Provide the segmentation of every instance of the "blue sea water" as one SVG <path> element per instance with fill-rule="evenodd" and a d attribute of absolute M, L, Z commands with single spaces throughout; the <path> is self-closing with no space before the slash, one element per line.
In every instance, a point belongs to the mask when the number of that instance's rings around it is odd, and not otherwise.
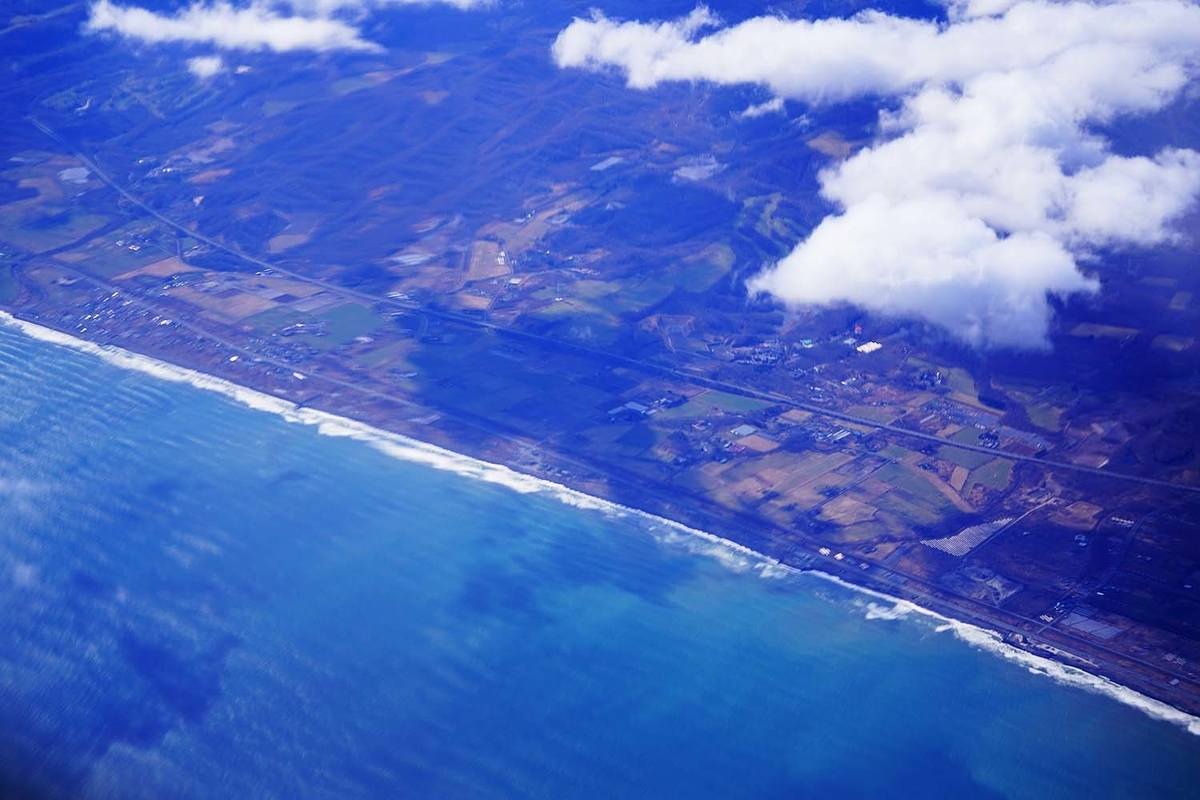
<path fill-rule="evenodd" d="M 930 616 L 889 613 L 889 605 L 810 575 L 777 576 L 741 553 L 674 533 L 635 515 L 606 513 L 396 458 L 361 440 L 331 436 L 205 391 L 136 372 L 0 327 L 0 793 L 125 798 L 414 798 L 1195 797 L 1200 781 L 1200 737 L 1100 694 L 1070 687 L 963 641 Z"/>

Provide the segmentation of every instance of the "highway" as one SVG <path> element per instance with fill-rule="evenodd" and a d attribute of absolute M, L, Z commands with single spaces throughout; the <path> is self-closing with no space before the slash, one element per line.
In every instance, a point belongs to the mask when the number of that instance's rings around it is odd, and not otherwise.
<path fill-rule="evenodd" d="M 587 356 L 602 364 L 628 367 L 702 387 L 806 411 L 815 415 L 932 443 L 1062 470 L 1198 494 L 1200 488 L 1157 479 L 1103 470 L 942 439 L 934 435 L 917 432 L 787 397 L 696 375 L 681 369 L 597 350 L 535 334 L 506 328 L 469 316 L 423 305 L 414 301 L 372 295 L 297 273 L 241 252 L 186 227 L 151 208 L 112 179 L 93 160 L 73 148 L 46 125 L 30 117 L 31 122 L 70 151 L 82 163 L 124 199 L 157 221 L 257 268 L 312 285 L 338 295 L 493 332 L 513 340 Z M 1032 618 L 994 608 L 971 597 L 911 575 L 896 572 L 908 580 L 910 598 L 936 608 L 946 608 L 940 597 L 953 597 L 962 612 L 970 613 L 984 626 L 1008 634 L 1024 633 L 1031 628 L 1042 634 L 1048 626 Z M 1070 630 L 1054 629 L 1057 635 L 1083 652 L 1091 650 L 1106 654 L 1110 665 L 1133 664 L 1164 678 L 1176 678 L 1192 688 L 1197 683 L 1180 671 L 1083 638 Z M 319 373 L 310 376 L 329 385 L 425 412 L 434 410 L 403 398 Z M 295 366 L 266 357 L 189 322 L 177 320 L 173 323 L 251 359 L 292 371 Z M 450 414 L 460 422 L 491 435 L 506 436 L 520 433 L 503 429 L 490 420 L 460 414 L 457 409 Z M 640 477 L 605 464 L 605 475 L 621 484 L 640 486 Z M 837 575 L 845 566 L 817 552 L 817 545 L 810 541 L 807 548 L 814 559 L 822 562 L 820 567 Z M 560 452 L 557 460 L 584 473 L 597 467 Z M 63 265 L 57 265 L 84 280 L 111 290 L 117 286 Z M 122 294 L 156 313 L 166 312 L 147 298 L 135 298 L 123 287 Z M 761 528 L 735 514 L 735 524 L 761 536 Z M 854 578 L 889 592 L 890 587 L 868 575 Z M 711 512 L 680 497 L 680 501 L 703 514 Z"/>
<path fill-rule="evenodd" d="M 512 329 L 466 315 L 432 307 L 410 300 L 372 295 L 295 272 L 232 248 L 169 218 L 146 204 L 114 180 L 93 160 L 73 147 L 51 128 L 35 118 L 28 117 L 30 122 L 69 151 L 101 180 L 128 202 L 165 225 L 213 248 L 220 250 L 262 270 L 267 270 L 348 298 L 426 315 L 473 328 L 488 330 L 507 338 L 586 356 L 602 364 L 634 368 L 643 372 L 688 383 L 692 385 L 793 408 L 818 416 L 935 444 L 1065 471 L 1171 489 L 1200 495 L 1200 487 L 1150 477 L 1134 475 L 948 440 L 937 436 L 831 409 L 776 393 L 762 391 L 701 376 L 673 367 L 602 351 L 536 334 Z"/>

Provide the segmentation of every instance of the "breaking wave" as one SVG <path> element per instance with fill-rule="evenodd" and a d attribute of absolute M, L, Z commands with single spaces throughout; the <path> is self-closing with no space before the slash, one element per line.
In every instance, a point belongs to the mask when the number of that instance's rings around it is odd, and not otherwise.
<path fill-rule="evenodd" d="M 891 606 L 881 605 L 874 602 L 867 602 L 863 604 L 864 610 L 864 615 L 867 620 L 895 620 L 907 618 L 913 611 L 917 611 L 918 607 L 907 601 L 900 600 Z"/>
<path fill-rule="evenodd" d="M 1100 694 L 1137 709 L 1151 717 L 1183 727 L 1192 734 L 1200 736 L 1200 719 L 1121 685 L 1105 677 L 1022 650 L 1003 641 L 999 633 L 945 616 L 905 600 L 854 584 L 819 570 L 799 570 L 735 542 L 652 514 L 598 498 L 551 481 L 520 473 L 506 466 L 482 461 L 427 443 L 316 409 L 298 408 L 295 404 L 223 379 L 109 345 L 97 345 L 15 317 L 0 310 L 0 323 L 20 330 L 29 337 L 99 357 L 114 366 L 223 395 L 251 409 L 276 414 L 289 422 L 314 426 L 321 435 L 356 439 L 398 459 L 502 486 L 519 493 L 546 496 L 573 507 L 600 512 L 614 518 L 636 518 L 643 529 L 659 542 L 710 558 L 737 572 L 757 572 L 762 578 L 779 579 L 799 575 L 812 576 L 873 599 L 859 604 L 867 620 L 902 620 L 916 615 L 934 622 L 936 633 L 952 632 L 959 640 L 1022 666 L 1032 673 L 1050 678 L 1056 682 Z"/>
<path fill-rule="evenodd" d="M 661 543 L 714 559 L 737 572 L 757 571 L 765 577 L 780 578 L 798 572 L 761 553 L 718 536 L 650 513 L 605 500 L 548 480 L 521 473 L 506 466 L 476 459 L 453 451 L 317 409 L 298 407 L 293 403 L 214 376 L 109 345 L 99 345 L 15 317 L 0 310 L 0 323 L 18 329 L 31 338 L 93 355 L 117 367 L 219 394 L 254 410 L 275 414 L 288 422 L 316 427 L 318 434 L 361 441 L 390 457 L 503 487 L 518 493 L 545 496 L 572 507 L 601 513 L 613 519 L 636 519 L 647 533 Z"/>
<path fill-rule="evenodd" d="M 1062 685 L 1079 688 L 1108 697 L 1136 709 L 1153 718 L 1180 726 L 1192 734 L 1200 737 L 1200 719 L 1163 702 L 1149 697 L 1103 676 L 1019 648 L 1004 641 L 1001 634 L 983 627 L 951 618 L 903 599 L 847 582 L 836 576 L 815 570 L 804 573 L 882 602 L 867 602 L 859 604 L 867 620 L 888 620 L 905 619 L 915 614 L 934 624 L 934 633 L 952 633 L 960 641 L 1023 667 L 1030 673 L 1049 678 Z"/>

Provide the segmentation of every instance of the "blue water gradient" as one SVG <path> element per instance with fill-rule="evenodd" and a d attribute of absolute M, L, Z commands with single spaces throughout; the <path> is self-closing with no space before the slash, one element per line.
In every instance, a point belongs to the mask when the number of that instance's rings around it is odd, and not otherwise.
<path fill-rule="evenodd" d="M 867 598 L 809 575 L 772 579 L 660 541 L 635 517 L 617 518 L 391 458 L 362 442 L 331 437 L 185 385 L 167 383 L 0 328 L 0 789 L 86 797 L 425 798 L 1192 797 L 1200 781 L 1200 738 L 1104 697 L 1061 685 L 961 642 L 928 618 L 867 619 Z"/>

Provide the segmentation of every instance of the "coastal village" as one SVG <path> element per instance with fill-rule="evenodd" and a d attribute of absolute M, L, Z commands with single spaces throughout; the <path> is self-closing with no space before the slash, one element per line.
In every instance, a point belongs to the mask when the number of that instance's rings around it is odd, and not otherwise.
<path fill-rule="evenodd" d="M 578 166 L 581 176 L 520 200 L 520 215 L 474 228 L 452 215 L 430 216 L 412 224 L 412 243 L 376 265 L 372 286 L 352 283 L 345 265 L 301 263 L 287 255 L 319 234 L 319 222 L 295 220 L 255 255 L 144 204 L 93 163 L 63 150 L 23 152 L 0 171 L 23 195 L 0 205 L 0 303 L 15 316 L 89 340 L 119 346 L 462 452 L 731 538 L 797 569 L 819 569 L 996 631 L 1015 646 L 1108 676 L 1194 712 L 1200 711 L 1200 455 L 1186 407 L 1193 393 L 1095 403 L 1075 378 L 980 367 L 969 355 L 901 321 L 870 319 L 851 308 L 768 310 L 743 299 L 738 315 L 708 313 L 699 301 L 674 299 L 680 282 L 701 293 L 730 276 L 736 253 L 718 242 L 677 251 L 672 269 L 649 278 L 626 268 L 621 253 L 600 247 L 564 248 L 561 234 L 603 199 L 585 178 L 634 167 L 640 154 L 621 151 Z M 1078 319 L 1061 334 L 1068 347 L 1119 360 L 1136 351 L 1194 366 L 1197 343 L 1180 333 Z M 220 179 L 221 134 L 191 148 L 203 158 L 149 160 L 140 182 L 182 171 L 203 204 L 203 184 Z M 1191 288 L 1177 276 L 1131 276 L 1169 319 L 1196 320 Z M 687 170 L 689 161 L 662 149 L 642 169 Z M 770 215 L 756 199 L 746 214 Z"/>

